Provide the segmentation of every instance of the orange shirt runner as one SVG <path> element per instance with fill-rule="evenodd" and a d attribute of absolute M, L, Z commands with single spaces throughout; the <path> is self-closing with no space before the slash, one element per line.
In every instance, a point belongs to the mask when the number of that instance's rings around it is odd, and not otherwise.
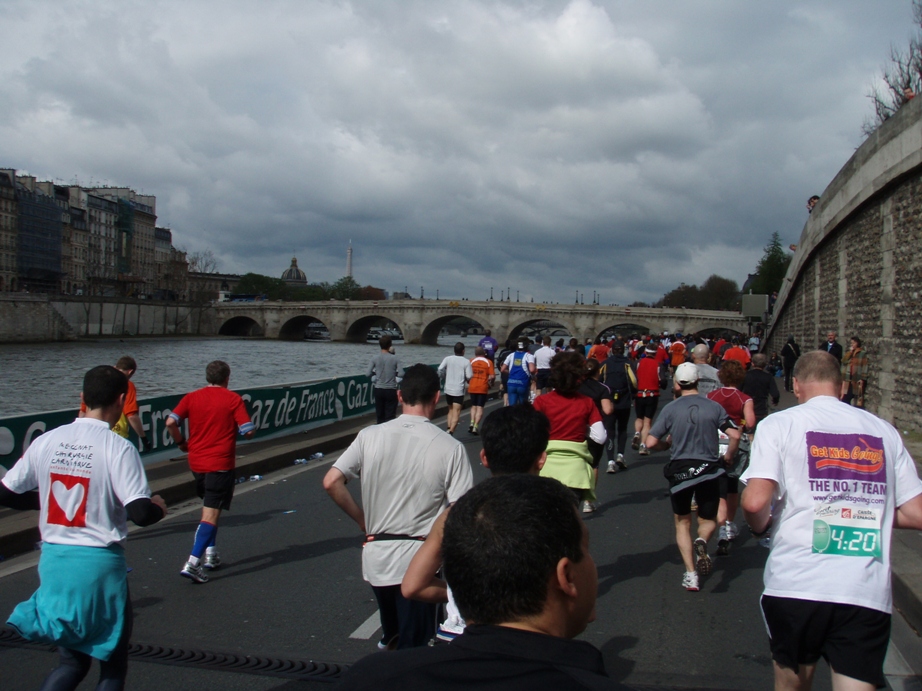
<path fill-rule="evenodd" d="M 495 371 L 494 364 L 488 359 L 479 355 L 471 361 L 471 367 L 473 372 L 473 376 L 469 383 L 468 388 L 469 394 L 485 394 L 489 393 L 490 380 L 495 376 Z"/>

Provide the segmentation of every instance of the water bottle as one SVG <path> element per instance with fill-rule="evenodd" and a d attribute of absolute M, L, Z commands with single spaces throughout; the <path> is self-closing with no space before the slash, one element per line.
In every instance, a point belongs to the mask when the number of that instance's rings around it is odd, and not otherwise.
<path fill-rule="evenodd" d="M 261 481 L 264 477 L 260 475 L 252 475 L 248 478 L 250 482 Z"/>
<path fill-rule="evenodd" d="M 323 458 L 324 454 L 321 452 L 316 452 L 310 456 L 310 460 L 314 460 Z"/>

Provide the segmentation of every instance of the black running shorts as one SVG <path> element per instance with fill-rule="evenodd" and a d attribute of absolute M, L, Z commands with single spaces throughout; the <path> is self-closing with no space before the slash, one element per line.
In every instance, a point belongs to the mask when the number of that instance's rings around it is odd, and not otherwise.
<path fill-rule="evenodd" d="M 459 396 L 450 395 L 445 393 L 445 398 L 446 402 L 450 405 L 459 405 L 459 406 L 463 404 L 463 394 Z"/>
<path fill-rule="evenodd" d="M 882 670 L 890 636 L 891 615 L 880 611 L 853 605 L 812 601 L 763 595 L 761 601 L 763 615 L 770 637 L 770 643 L 773 659 L 781 666 L 798 672 L 800 664 L 812 665 L 822 656 L 835 672 L 880 687 L 886 686 Z"/>
<path fill-rule="evenodd" d="M 482 394 L 470 393 L 471 406 L 483 407 L 487 404 L 488 394 Z"/>
<path fill-rule="evenodd" d="M 548 387 L 550 377 L 551 369 L 537 369 L 536 374 L 536 387 L 539 389 L 543 389 Z"/>
<path fill-rule="evenodd" d="M 657 394 L 656 396 L 642 397 L 637 397 L 635 400 L 635 410 L 637 418 L 648 418 L 652 419 L 655 415 L 660 397 Z"/>
<path fill-rule="evenodd" d="M 691 514 L 691 503 L 693 496 L 698 505 L 697 514 L 699 518 L 707 520 L 716 520 L 720 496 L 720 477 L 688 487 L 670 495 L 674 515 L 685 516 Z"/>
<path fill-rule="evenodd" d="M 234 471 L 219 471 L 221 472 L 193 473 L 196 483 L 197 495 L 203 499 L 203 505 L 208 508 L 223 510 L 229 510 L 233 496 L 236 480 Z"/>
<path fill-rule="evenodd" d="M 720 498 L 726 499 L 728 494 L 739 494 L 739 479 L 735 477 L 731 478 L 725 473 L 720 476 Z"/>

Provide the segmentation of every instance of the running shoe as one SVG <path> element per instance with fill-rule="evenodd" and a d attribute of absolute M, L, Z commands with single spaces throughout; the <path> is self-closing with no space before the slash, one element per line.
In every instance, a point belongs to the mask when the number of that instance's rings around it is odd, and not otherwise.
<path fill-rule="evenodd" d="M 729 554 L 730 540 L 728 536 L 728 532 L 726 524 L 719 527 L 719 533 L 716 554 L 718 556 L 726 556 Z"/>
<path fill-rule="evenodd" d="M 475 425 L 470 431 L 473 435 L 478 436 L 479 436 L 479 432 L 477 427 Z"/>
<path fill-rule="evenodd" d="M 641 456 L 649 456 L 650 452 L 644 444 L 640 444 L 639 455 Z"/>
<path fill-rule="evenodd" d="M 395 636 L 389 641 L 382 637 L 377 644 L 377 648 L 380 650 L 392 650 L 396 648 L 397 636 Z"/>
<path fill-rule="evenodd" d="M 707 542 L 702 538 L 697 538 L 694 543 L 694 550 L 696 559 L 695 564 L 697 573 L 702 576 L 706 576 L 710 574 L 712 567 L 712 563 L 710 558 L 707 553 Z"/>
<path fill-rule="evenodd" d="M 582 502 L 582 513 L 591 513 L 596 511 L 596 507 L 594 503 L 587 500 Z"/>
<path fill-rule="evenodd" d="M 468 433 L 474 433 L 474 429 L 473 425 L 469 425 Z"/>
<path fill-rule="evenodd" d="M 624 454 L 618 453 L 616 460 L 616 464 L 620 470 L 627 470 L 627 465 L 624 459 Z"/>
<path fill-rule="evenodd" d="M 209 553 L 206 552 L 204 559 L 202 563 L 202 567 L 206 569 L 211 570 L 218 568 L 221 564 L 221 560 L 217 552 Z"/>
<path fill-rule="evenodd" d="M 609 460 L 608 463 L 607 469 L 607 473 L 612 474 L 616 473 L 617 472 L 615 462 L 614 460 Z"/>
<path fill-rule="evenodd" d="M 698 573 L 694 571 L 684 573 L 682 581 L 682 586 L 688 591 L 696 592 L 700 590 Z"/>
<path fill-rule="evenodd" d="M 632 440 L 631 445 L 632 449 L 637 450 L 640 448 L 641 442 L 639 433 L 635 433 Z"/>
<path fill-rule="evenodd" d="M 187 562 L 181 571 L 181 575 L 191 580 L 196 583 L 205 583 L 209 581 L 209 577 L 204 572 L 201 565 L 194 565 L 190 562 Z"/>
<path fill-rule="evenodd" d="M 727 539 L 731 541 L 736 539 L 739 534 L 738 528 L 734 522 L 727 521 L 725 526 L 727 535 Z"/>

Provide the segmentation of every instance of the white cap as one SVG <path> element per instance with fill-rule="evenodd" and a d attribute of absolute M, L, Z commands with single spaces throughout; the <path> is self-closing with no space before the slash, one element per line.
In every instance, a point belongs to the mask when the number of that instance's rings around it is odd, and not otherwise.
<path fill-rule="evenodd" d="M 698 379 L 698 371 L 697 366 L 693 363 L 685 362 L 687 363 L 682 363 L 676 368 L 674 377 L 675 381 L 681 385 L 687 385 L 697 383 Z"/>

